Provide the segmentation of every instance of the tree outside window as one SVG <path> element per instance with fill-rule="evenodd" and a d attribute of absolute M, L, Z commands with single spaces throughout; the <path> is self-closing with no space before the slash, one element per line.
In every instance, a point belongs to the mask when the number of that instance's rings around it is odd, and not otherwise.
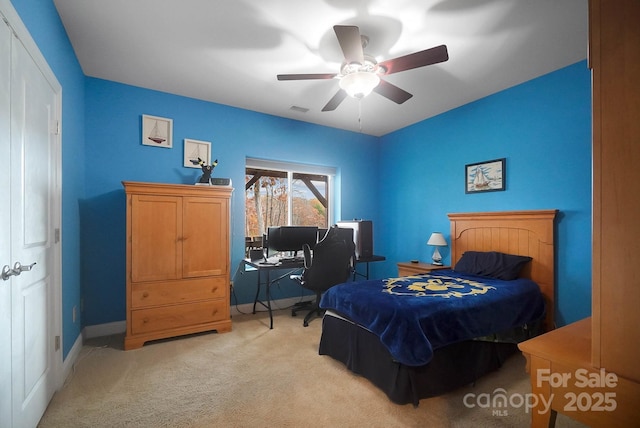
<path fill-rule="evenodd" d="M 273 170 L 247 167 L 245 185 L 246 219 L 245 236 L 249 239 L 260 239 L 270 226 L 294 225 L 299 226 L 316 226 L 320 228 L 327 228 L 328 222 L 328 175 Z"/>

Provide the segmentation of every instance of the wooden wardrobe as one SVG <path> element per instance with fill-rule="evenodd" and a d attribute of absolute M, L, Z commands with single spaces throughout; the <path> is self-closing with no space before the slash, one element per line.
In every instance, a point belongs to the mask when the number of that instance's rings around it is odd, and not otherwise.
<path fill-rule="evenodd" d="M 140 348 L 146 341 L 212 330 L 225 333 L 231 330 L 229 291 L 230 287 L 230 243 L 229 220 L 231 188 L 212 186 L 178 185 L 134 182 L 123 182 L 127 200 L 126 259 L 126 309 L 127 327 L 124 345 L 125 350 Z"/>
<path fill-rule="evenodd" d="M 592 316 L 520 344 L 520 348 L 527 358 L 533 394 L 551 399 L 551 412 L 539 405 L 531 409 L 532 427 L 553 427 L 557 413 L 563 413 L 592 427 L 638 426 L 640 418 L 640 264 L 635 259 L 640 252 L 640 0 L 590 0 L 589 7 L 590 38 L 589 43 L 589 60 L 593 81 L 593 207 Z M 545 374 L 555 374 L 555 381 Z M 591 382 L 582 382 L 587 375 Z"/>
<path fill-rule="evenodd" d="M 636 259 L 640 254 L 640 0 L 607 1 L 590 0 L 590 64 L 593 74 L 593 276 L 592 305 L 592 363 L 627 379 L 640 383 L 640 265 Z"/>

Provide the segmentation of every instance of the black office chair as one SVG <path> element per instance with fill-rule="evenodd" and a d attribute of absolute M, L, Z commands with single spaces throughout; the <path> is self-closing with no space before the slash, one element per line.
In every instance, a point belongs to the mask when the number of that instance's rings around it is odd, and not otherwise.
<path fill-rule="evenodd" d="M 327 232 L 323 239 L 316 244 L 312 254 L 310 247 L 305 244 L 304 249 L 304 269 L 301 275 L 295 275 L 290 277 L 300 282 L 301 286 L 315 292 L 317 297 L 310 307 L 306 306 L 294 307 L 292 311 L 292 316 L 296 316 L 297 312 L 301 310 L 307 310 L 311 311 L 304 318 L 303 324 L 306 328 L 313 317 L 322 315 L 323 311 L 319 306 L 320 300 L 323 292 L 335 285 L 348 281 L 353 272 L 355 261 L 355 247 L 353 239 L 353 229 L 333 226 Z"/>

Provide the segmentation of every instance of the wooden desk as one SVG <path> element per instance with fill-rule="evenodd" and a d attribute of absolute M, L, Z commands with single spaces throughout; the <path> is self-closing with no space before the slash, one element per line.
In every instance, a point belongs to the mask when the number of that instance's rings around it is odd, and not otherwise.
<path fill-rule="evenodd" d="M 444 266 L 436 265 L 425 263 L 400 262 L 397 263 L 398 273 L 399 276 L 408 276 L 417 274 L 428 273 L 434 270 L 445 269 L 450 269 L 450 266 Z"/>
<path fill-rule="evenodd" d="M 636 383 L 600 369 L 594 368 L 591 363 L 591 317 L 582 320 L 521 343 L 518 346 L 525 356 L 533 394 L 532 402 L 538 404 L 531 409 L 532 427 L 553 427 L 558 412 L 593 427 L 638 426 L 640 419 L 640 384 Z M 543 404 L 551 402 L 550 409 Z"/>

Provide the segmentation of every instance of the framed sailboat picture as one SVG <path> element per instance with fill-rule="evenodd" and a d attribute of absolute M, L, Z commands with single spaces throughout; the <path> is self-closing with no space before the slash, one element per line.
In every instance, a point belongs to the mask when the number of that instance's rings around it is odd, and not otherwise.
<path fill-rule="evenodd" d="M 183 167 L 198 168 L 199 170 L 202 166 L 197 163 L 193 163 L 192 161 L 197 161 L 199 157 L 206 165 L 211 165 L 211 142 L 189 139 L 184 139 L 184 160 Z"/>
<path fill-rule="evenodd" d="M 172 119 L 147 115 L 142 115 L 142 144 L 150 146 L 166 148 L 172 148 Z"/>
<path fill-rule="evenodd" d="M 503 158 L 471 164 L 465 165 L 465 193 L 472 193 L 494 191 L 500 191 L 505 190 L 505 168 L 506 158 Z"/>

